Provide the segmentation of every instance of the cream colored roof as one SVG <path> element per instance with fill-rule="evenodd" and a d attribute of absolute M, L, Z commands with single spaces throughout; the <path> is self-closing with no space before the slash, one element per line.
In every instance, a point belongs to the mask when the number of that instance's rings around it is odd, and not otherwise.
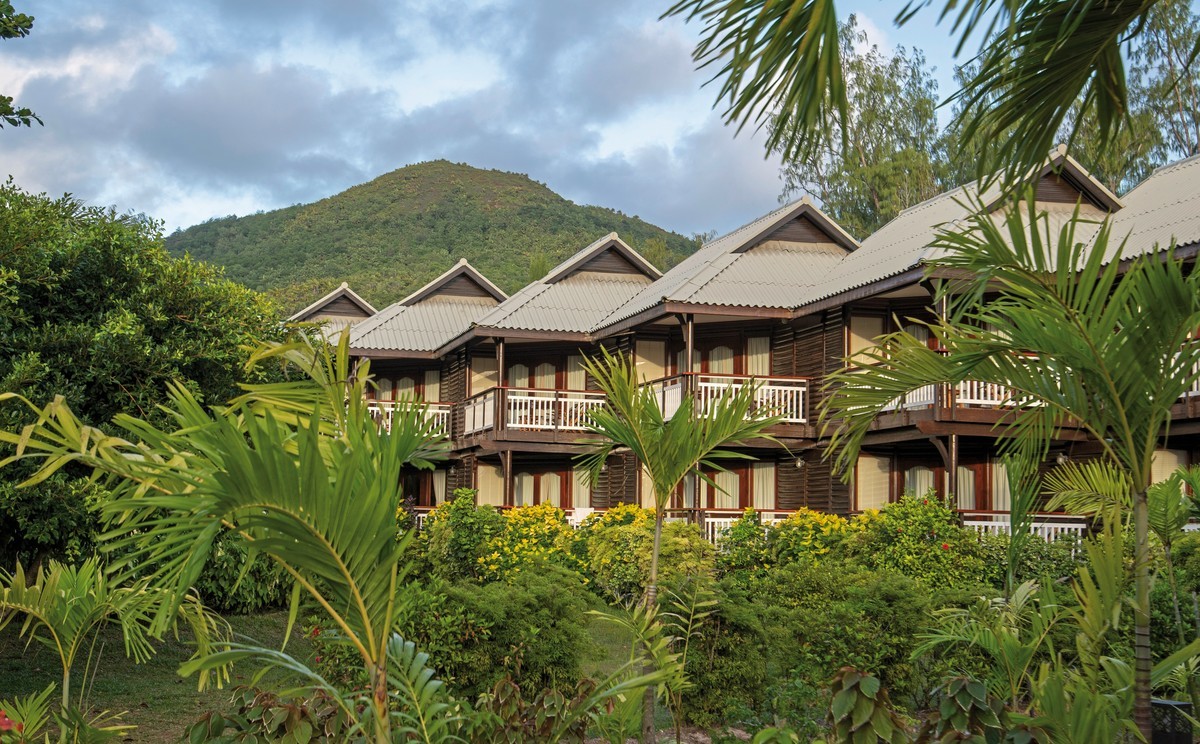
<path fill-rule="evenodd" d="M 1125 207 L 1113 216 L 1112 233 L 1117 242 L 1128 234 L 1126 254 L 1151 250 L 1156 245 L 1166 247 L 1173 242 L 1182 247 L 1200 243 L 1200 154 L 1158 169 L 1149 177 L 1123 197 Z"/>
<path fill-rule="evenodd" d="M 623 306 L 662 274 L 613 233 L 591 244 L 549 272 L 545 277 L 526 286 L 478 321 L 478 327 L 502 330 L 518 330 L 587 333 L 615 309 Z M 592 259 L 609 250 L 614 250 L 629 261 L 639 273 L 611 273 L 581 269 Z"/>

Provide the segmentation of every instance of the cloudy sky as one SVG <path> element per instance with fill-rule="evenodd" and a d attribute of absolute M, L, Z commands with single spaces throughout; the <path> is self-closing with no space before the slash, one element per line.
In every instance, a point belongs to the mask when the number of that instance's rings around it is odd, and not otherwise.
<path fill-rule="evenodd" d="M 760 138 L 725 127 L 712 107 L 714 93 L 689 59 L 700 26 L 656 19 L 667 3 L 642 0 L 481 0 L 477 2 L 370 0 L 198 0 L 182 3 L 153 0 L 14 0 L 18 10 L 36 16 L 33 34 L 24 39 L 0 42 L 0 91 L 40 114 L 46 126 L 0 131 L 0 175 L 9 174 L 26 190 L 73 194 L 92 203 L 153 215 L 174 230 L 218 215 L 243 214 L 319 199 L 407 164 L 437 158 L 528 174 L 573 201 L 611 207 L 683 233 L 728 230 L 775 207 L 781 187 L 777 160 L 764 158 Z M 943 82 L 951 72 L 944 32 L 933 32 L 931 18 L 899 32 L 891 25 L 892 4 L 863 1 L 838 4 L 840 13 L 858 12 L 883 47 L 897 42 L 924 47 Z"/>

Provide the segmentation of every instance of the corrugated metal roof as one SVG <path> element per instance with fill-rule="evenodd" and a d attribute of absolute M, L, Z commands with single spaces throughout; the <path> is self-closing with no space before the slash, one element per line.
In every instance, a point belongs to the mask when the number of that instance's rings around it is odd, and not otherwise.
<path fill-rule="evenodd" d="M 1158 169 L 1149 177 L 1123 197 L 1125 207 L 1114 215 L 1112 233 L 1117 242 L 1128 233 L 1127 254 L 1149 251 L 1156 245 L 1165 247 L 1174 242 L 1181 247 L 1200 242 L 1200 154 Z"/>
<path fill-rule="evenodd" d="M 805 198 L 782 207 L 706 244 L 605 319 L 601 325 L 609 325 L 649 309 L 663 301 L 742 307 L 792 308 L 807 294 L 812 284 L 834 268 L 857 242 Z M 778 226 L 803 215 L 809 217 L 842 244 L 766 241 L 745 252 L 738 252 Z"/>
<path fill-rule="evenodd" d="M 551 284 L 536 282 L 526 287 L 479 321 L 478 326 L 514 330 L 532 330 L 587 333 L 615 309 L 623 305 L 652 282 L 649 278 L 634 274 L 612 274 L 592 272 L 579 272 Z"/>
<path fill-rule="evenodd" d="M 355 350 L 432 351 L 469 329 L 470 325 L 496 307 L 496 301 L 486 298 L 460 297 L 438 297 L 434 296 L 414 305 L 393 304 L 373 317 L 353 327 L 350 345 Z"/>

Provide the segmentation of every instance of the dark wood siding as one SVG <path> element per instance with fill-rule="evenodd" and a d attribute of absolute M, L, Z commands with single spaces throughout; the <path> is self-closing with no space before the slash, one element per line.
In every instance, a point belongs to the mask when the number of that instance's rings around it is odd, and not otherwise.
<path fill-rule="evenodd" d="M 747 250 L 760 243 L 768 241 L 779 241 L 805 243 L 830 243 L 834 242 L 831 238 L 806 216 L 800 216 L 780 226 L 743 250 Z"/>
<path fill-rule="evenodd" d="M 370 317 L 370 313 L 365 310 L 346 296 L 340 296 L 322 305 L 303 316 L 300 320 L 308 320 L 316 317 L 327 316 L 358 318 Z"/>
<path fill-rule="evenodd" d="M 475 488 L 474 476 L 477 459 L 472 453 L 466 453 L 457 461 L 451 461 L 451 472 L 447 473 L 447 497 L 448 499 L 456 488 Z"/>
<path fill-rule="evenodd" d="M 617 274 L 645 274 L 645 270 L 633 264 L 617 250 L 610 249 L 600 253 L 580 266 L 577 271 Z"/>
<path fill-rule="evenodd" d="M 630 453 L 620 453 L 609 458 L 607 470 L 601 474 L 592 492 L 592 508 L 610 508 L 622 503 L 637 503 L 637 484 L 639 467 L 636 458 Z"/>
<path fill-rule="evenodd" d="M 466 399 L 469 372 L 468 368 L 467 353 L 465 349 L 461 349 L 443 358 L 441 373 L 441 395 L 443 402 L 458 403 Z M 459 436 L 463 430 L 465 415 L 461 406 L 453 406 L 451 414 L 451 437 Z"/>
<path fill-rule="evenodd" d="M 771 375 L 776 376 L 796 376 L 796 331 L 791 325 L 781 325 L 773 328 L 771 336 Z"/>
<path fill-rule="evenodd" d="M 463 275 L 452 279 L 437 290 L 435 296 L 447 296 L 470 297 L 493 298 L 492 293 L 483 288 L 480 284 L 471 277 Z"/>

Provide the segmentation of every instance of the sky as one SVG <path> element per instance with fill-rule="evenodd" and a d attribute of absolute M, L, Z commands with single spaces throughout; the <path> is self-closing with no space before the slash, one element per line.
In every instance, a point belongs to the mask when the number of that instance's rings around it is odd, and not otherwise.
<path fill-rule="evenodd" d="M 0 130 L 0 172 L 30 192 L 71 193 L 87 202 L 160 218 L 169 232 L 210 218 L 312 202 L 411 163 L 439 159 L 527 174 L 574 202 L 609 207 L 687 235 L 707 231 L 726 232 L 777 207 L 781 187 L 778 158 L 765 156 L 761 134 L 726 126 L 714 106 L 716 91 L 690 59 L 701 25 L 657 18 L 668 1 L 626 0 L 199 0 L 185 3 L 156 0 L 14 0 L 17 10 L 36 17 L 30 37 L 0 42 L 0 91 L 39 114 L 46 126 Z M 928 11 L 900 31 L 891 24 L 899 3 L 858 0 L 837 5 L 842 16 L 855 12 L 876 43 L 887 49 L 898 43 L 924 48 L 946 95 L 952 73 L 947 32 Z"/>

